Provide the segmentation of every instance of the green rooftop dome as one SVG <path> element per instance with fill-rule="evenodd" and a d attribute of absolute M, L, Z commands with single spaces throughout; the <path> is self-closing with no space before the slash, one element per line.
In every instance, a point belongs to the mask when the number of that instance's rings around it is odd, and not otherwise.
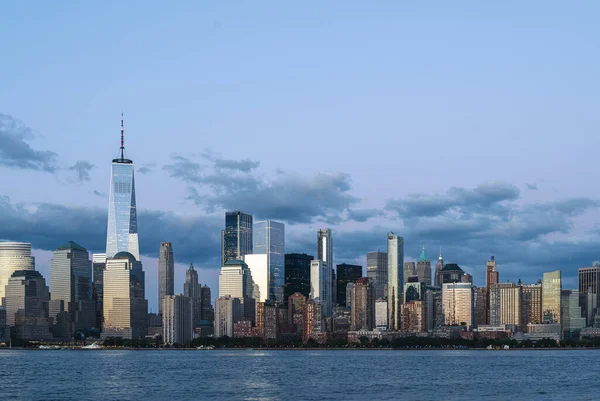
<path fill-rule="evenodd" d="M 423 262 L 428 261 L 427 256 L 425 251 L 425 247 L 423 245 L 422 250 L 422 252 L 418 260 L 418 262 Z"/>
<path fill-rule="evenodd" d="M 131 261 L 136 261 L 136 259 L 131 253 L 124 251 L 120 252 L 118 252 L 118 253 L 114 255 L 113 259 L 128 259 Z"/>
<path fill-rule="evenodd" d="M 67 243 L 57 248 L 57 250 L 72 250 L 87 251 L 85 248 L 76 243 L 72 241 L 68 241 Z"/>

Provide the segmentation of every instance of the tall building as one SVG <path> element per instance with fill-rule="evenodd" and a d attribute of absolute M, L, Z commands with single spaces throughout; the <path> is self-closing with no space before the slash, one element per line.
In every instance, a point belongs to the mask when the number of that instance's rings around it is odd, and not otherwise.
<path fill-rule="evenodd" d="M 521 311 L 522 318 L 521 329 L 526 330 L 529 324 L 540 324 L 543 322 L 542 307 L 542 284 L 540 283 L 527 285 L 521 284 L 522 298 L 521 306 L 522 312 Z"/>
<path fill-rule="evenodd" d="M 358 278 L 362 277 L 362 266 L 343 263 L 344 264 L 338 264 L 336 268 L 337 274 L 336 286 L 337 296 L 337 303 L 341 306 L 346 306 L 346 286 L 350 283 L 355 282 Z"/>
<path fill-rule="evenodd" d="M 104 338 L 111 337 L 120 337 L 128 339 L 137 339 L 146 335 L 148 323 L 147 315 L 148 303 L 145 297 L 145 275 L 141 262 L 136 260 L 135 256 L 128 252 L 119 252 L 107 261 L 104 273 L 104 294 L 103 307 L 104 322 L 102 335 Z"/>
<path fill-rule="evenodd" d="M 360 277 L 355 280 L 351 287 L 351 309 L 350 330 L 354 331 L 365 330 L 370 331 L 374 329 L 375 325 L 375 297 L 374 288 L 370 280 L 365 277 Z"/>
<path fill-rule="evenodd" d="M 140 260 L 139 253 L 139 247 L 135 191 L 134 168 L 133 161 L 124 157 L 124 136 L 123 119 L 121 119 L 121 138 L 120 157 L 112 160 L 110 189 L 109 190 L 109 199 L 107 232 L 106 253 L 107 258 L 111 258 L 120 252 L 128 252 L 134 256 L 136 261 Z"/>
<path fill-rule="evenodd" d="M 376 299 L 383 299 L 386 286 L 387 286 L 388 274 L 387 267 L 388 269 L 388 260 L 387 253 L 379 250 L 377 251 L 367 253 L 367 277 L 371 279 L 374 283 Z"/>
<path fill-rule="evenodd" d="M 174 295 L 174 262 L 172 246 L 170 242 L 164 242 L 160 244 L 158 267 L 158 292 L 159 314 L 162 314 L 162 297 Z"/>
<path fill-rule="evenodd" d="M 432 284 L 432 273 L 431 264 L 427 256 L 425 251 L 425 247 L 423 245 L 421 254 L 417 262 L 416 270 L 416 274 L 419 278 L 419 281 L 423 282 L 430 287 Z"/>
<path fill-rule="evenodd" d="M 402 331 L 412 333 L 427 332 L 427 316 L 425 302 L 421 300 L 412 300 L 402 305 Z"/>
<path fill-rule="evenodd" d="M 51 299 L 49 309 L 49 316 L 58 322 L 57 315 L 61 313 L 66 313 L 65 317 L 69 327 L 65 327 L 62 332 L 70 339 L 76 331 L 93 328 L 96 324 L 96 306 L 92 299 L 92 263 L 89 258 L 89 254 L 87 250 L 73 241 L 69 241 L 55 250 L 50 266 Z"/>
<path fill-rule="evenodd" d="M 288 321 L 296 327 L 296 336 L 302 338 L 304 308 L 307 300 L 307 297 L 302 294 L 298 292 L 291 295 L 288 299 Z"/>
<path fill-rule="evenodd" d="M 410 277 L 416 276 L 416 267 L 415 262 L 405 262 L 404 265 L 404 270 L 403 274 L 404 282 L 403 284 L 407 284 L 406 283 Z"/>
<path fill-rule="evenodd" d="M 473 323 L 474 327 L 476 327 L 489 324 L 488 313 L 488 295 L 489 295 L 487 287 L 483 287 L 479 288 L 474 288 L 474 312 Z"/>
<path fill-rule="evenodd" d="M 212 302 L 211 291 L 210 286 L 209 288 L 206 284 L 202 286 L 200 291 L 202 303 L 202 313 L 201 317 L 202 321 L 213 322 L 214 318 L 214 310 L 211 303 Z"/>
<path fill-rule="evenodd" d="M 255 223 L 253 227 L 253 254 L 265 254 L 267 257 L 267 264 L 268 268 L 267 272 L 268 286 L 267 299 L 283 304 L 285 302 L 284 297 L 285 275 L 285 227 L 283 223 L 268 220 Z"/>
<path fill-rule="evenodd" d="M 240 299 L 229 296 L 221 296 L 215 300 L 215 326 L 214 331 L 217 338 L 225 336 L 233 337 L 235 323 L 241 320 L 241 308 Z"/>
<path fill-rule="evenodd" d="M 48 313 L 49 303 L 49 290 L 42 275 L 38 271 L 32 270 L 16 270 L 8 280 L 5 290 L 6 323 L 11 329 L 11 337 L 17 339 L 32 341 L 45 341 L 52 340 L 52 336 L 50 332 L 50 321 Z"/>
<path fill-rule="evenodd" d="M 563 334 L 563 338 L 579 339 L 581 330 L 586 327 L 586 319 L 582 315 L 581 307 L 579 305 L 579 292 L 576 290 L 561 290 L 561 312 L 562 318 L 561 322 Z"/>
<path fill-rule="evenodd" d="M 328 228 L 326 229 L 320 229 L 317 234 L 317 259 L 322 261 L 328 268 L 327 278 L 330 288 L 328 292 L 330 295 L 331 303 L 333 304 L 337 302 L 336 297 L 336 290 L 334 269 L 333 252 L 333 245 L 332 230 Z M 331 314 L 331 308 L 329 312 Z"/>
<path fill-rule="evenodd" d="M 326 263 L 321 260 L 313 260 L 311 263 L 311 287 L 310 298 L 314 300 L 317 303 L 321 305 L 324 317 L 330 317 L 332 311 L 331 282 L 329 281 L 331 278 L 331 268 Z"/>
<path fill-rule="evenodd" d="M 401 307 L 403 296 L 403 291 L 404 279 L 403 275 L 404 257 L 404 239 L 390 232 L 387 237 L 388 271 L 388 323 L 390 330 L 401 330 Z"/>
<path fill-rule="evenodd" d="M 463 278 L 465 276 L 465 272 L 457 264 L 449 263 L 444 265 L 444 266 L 439 273 L 439 280 L 442 285 L 446 283 L 465 282 L 469 283 L 473 280 L 468 280 L 464 281 Z"/>
<path fill-rule="evenodd" d="M 386 300 L 382 299 L 377 299 L 375 302 L 375 323 L 376 329 L 381 330 L 386 330 L 388 326 L 388 304 Z"/>
<path fill-rule="evenodd" d="M 92 288 L 92 296 L 96 303 L 96 318 L 95 327 L 99 329 L 102 327 L 103 317 L 103 276 L 106 265 L 106 253 L 94 253 L 92 256 L 93 281 Z"/>
<path fill-rule="evenodd" d="M 184 296 L 190 298 L 192 306 L 192 315 L 193 327 L 198 327 L 202 318 L 202 309 L 201 286 L 198 281 L 198 274 L 191 262 L 186 274 L 186 279 L 184 283 Z"/>
<path fill-rule="evenodd" d="M 26 270 L 34 270 L 35 266 L 35 262 L 34 257 L 31 256 L 31 243 L 9 242 L 0 242 L 0 303 L 5 296 L 5 289 L 9 279 L 15 271 Z"/>
<path fill-rule="evenodd" d="M 312 255 L 293 253 L 285 255 L 285 294 L 288 299 L 292 294 L 299 293 L 308 298 L 310 294 L 310 271 L 311 261 L 315 259 Z"/>
<path fill-rule="evenodd" d="M 442 296 L 443 312 L 446 325 L 465 325 L 469 330 L 472 325 L 472 285 L 468 283 L 452 282 L 454 283 L 444 283 L 442 289 Z"/>
<path fill-rule="evenodd" d="M 499 325 L 508 325 L 520 327 L 522 324 L 522 287 L 513 283 L 497 283 L 492 285 L 490 292 L 490 325 L 498 326 Z"/>
<path fill-rule="evenodd" d="M 546 272 L 543 274 L 542 293 L 542 313 L 543 323 L 561 323 L 561 299 L 562 283 L 560 270 L 550 272 Z"/>
<path fill-rule="evenodd" d="M 492 285 L 499 283 L 499 272 L 498 274 L 495 258 L 494 256 L 491 256 L 490 261 L 489 259 L 486 263 L 486 287 L 490 290 Z"/>
<path fill-rule="evenodd" d="M 266 302 L 269 298 L 269 277 L 268 254 L 248 254 L 243 257 L 243 260 L 247 265 L 251 273 L 253 282 L 252 297 L 258 302 Z"/>
<path fill-rule="evenodd" d="M 222 265 L 231 260 L 242 260 L 243 256 L 253 253 L 253 216 L 239 211 L 226 212 L 225 219 L 225 228 L 222 232 Z"/>
<path fill-rule="evenodd" d="M 242 261 L 236 260 L 230 260 L 225 263 L 221 269 L 219 277 L 219 297 L 228 296 L 234 298 L 238 298 L 241 306 L 240 319 L 245 320 L 255 321 L 255 301 L 253 297 L 253 278 L 247 264 Z M 236 323 L 237 321 L 232 322 Z"/>
<path fill-rule="evenodd" d="M 436 261 L 435 278 L 435 286 L 440 288 L 441 289 L 443 282 L 442 284 L 441 277 L 441 271 L 444 267 L 444 263 L 441 251 L 440 249 L 440 253 L 437 263 Z"/>
<path fill-rule="evenodd" d="M 427 313 L 427 331 L 432 331 L 438 326 L 444 325 L 445 323 L 443 311 L 443 305 L 442 290 L 440 287 L 430 286 L 426 286 L 425 295 L 425 306 Z"/>
<path fill-rule="evenodd" d="M 186 345 L 190 343 L 193 338 L 193 314 L 192 299 L 188 297 L 180 295 L 165 295 L 161 300 L 163 339 L 164 343 L 169 344 L 177 344 Z"/>
<path fill-rule="evenodd" d="M 597 309 L 600 304 L 600 264 L 591 267 L 581 268 L 578 271 L 579 290 L 580 296 L 583 294 L 591 294 L 589 302 L 586 299 L 585 308 L 586 315 L 588 315 L 589 326 L 593 320 L 593 316 L 597 314 Z"/>

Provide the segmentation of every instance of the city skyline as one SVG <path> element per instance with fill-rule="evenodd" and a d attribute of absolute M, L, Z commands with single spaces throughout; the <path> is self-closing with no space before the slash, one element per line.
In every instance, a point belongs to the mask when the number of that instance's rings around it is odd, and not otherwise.
<path fill-rule="evenodd" d="M 217 289 L 223 212 L 240 209 L 260 220 L 272 219 L 286 223 L 286 252 L 314 254 L 314 231 L 329 226 L 335 231 L 335 263 L 366 264 L 366 252 L 385 249 L 384 234 L 392 230 L 405 239 L 405 261 L 417 261 L 423 243 L 433 260 L 441 246 L 446 263 L 457 263 L 480 285 L 485 284 L 485 259 L 495 254 L 501 279 L 535 283 L 545 270 L 561 269 L 565 288 L 577 288 L 577 270 L 600 258 L 600 236 L 594 226 L 600 222 L 598 189 L 582 183 L 594 180 L 595 118 L 595 72 L 599 64 L 595 52 L 595 24 L 567 24 L 573 36 L 556 33 L 556 17 L 568 15 L 585 22 L 594 14 L 572 7 L 548 6 L 543 17 L 534 6 L 520 5 L 521 15 L 512 26 L 514 36 L 499 35 L 498 18 L 483 4 L 478 19 L 433 18 L 419 6 L 409 12 L 400 5 L 387 5 L 388 10 L 368 10 L 373 22 L 351 5 L 339 20 L 330 8 L 320 14 L 333 24 L 322 24 L 306 11 L 287 5 L 271 12 L 289 17 L 289 26 L 280 26 L 269 17 L 244 6 L 238 12 L 256 17 L 253 21 L 219 7 L 197 20 L 187 13 L 173 11 L 174 22 L 211 41 L 202 56 L 178 47 L 190 45 L 166 29 L 163 39 L 132 46 L 120 36 L 136 35 L 133 27 L 111 18 L 112 9 L 88 5 L 70 8 L 62 15 L 42 4 L 33 12 L 81 30 L 96 50 L 81 52 L 79 39 L 48 29 L 50 55 L 40 56 L 35 37 L 37 18 L 20 18 L 22 11 L 11 9 L 1 18 L 0 31 L 31 28 L 8 45 L 16 63 L 32 66 L 23 70 L 2 64 L 0 71 L 11 78 L 0 97 L 1 239 L 32 243 L 37 269 L 48 279 L 52 252 L 66 241 L 75 241 L 93 253 L 105 253 L 109 169 L 106 162 L 116 154 L 118 115 L 125 110 L 128 156 L 136 161 L 136 197 L 143 200 L 138 211 L 140 255 L 146 273 L 149 305 L 156 312 L 158 243 L 172 241 L 175 251 L 175 289 L 180 292 L 189 261 L 197 265 L 200 282 Z M 152 45 L 162 60 L 181 60 L 163 67 L 137 62 Z M 95 23 L 76 16 L 91 7 L 109 23 L 90 31 Z M 257 52 L 245 70 L 232 69 L 237 59 Z M 117 76 L 111 67 L 115 54 L 127 54 Z M 154 38 L 150 25 L 160 17 L 153 13 L 139 29 Z M 242 48 L 235 39 L 248 28 L 255 33 Z M 388 175 L 410 164 L 419 165 L 418 173 Z M 275 59 L 263 50 L 265 42 L 286 55 Z M 308 23 L 313 34 L 299 39 L 293 32 Z M 465 29 L 486 27 L 481 37 L 464 37 Z M 275 38 L 259 27 L 276 24 L 282 38 Z M 186 90 L 190 85 L 212 95 L 189 97 Z M 56 63 L 50 75 L 36 66 L 46 65 L 46 56 Z M 536 57 L 528 57 L 540 37 L 554 46 L 536 46 Z M 452 17 L 466 11 L 456 7 L 446 10 Z M 97 72 L 98 83 L 79 71 Z M 288 54 L 288 41 L 298 48 L 297 54 Z M 48 98 L 59 92 L 59 101 L 38 103 Z M 386 19 L 385 14 L 397 16 L 404 24 Z M 532 33 L 529 18 L 535 17 L 536 30 Z M 357 49 L 371 55 L 356 59 Z M 371 150 L 380 154 L 363 162 Z M 359 35 L 349 27 L 365 26 Z M 408 64 L 401 54 L 415 55 Z M 149 96 L 149 81 L 156 85 Z M 396 46 L 406 51 L 388 51 Z"/>

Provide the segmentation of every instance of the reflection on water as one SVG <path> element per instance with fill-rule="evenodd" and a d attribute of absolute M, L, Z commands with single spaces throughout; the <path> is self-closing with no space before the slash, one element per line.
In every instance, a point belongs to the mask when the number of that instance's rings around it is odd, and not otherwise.
<path fill-rule="evenodd" d="M 213 399 L 270 401 L 296 399 L 301 400 L 385 400 L 408 399 L 432 400 L 441 399 L 525 399 L 548 400 L 574 399 L 597 399 L 597 351 L 410 351 L 290 351 L 246 350 L 201 352 L 197 351 L 57 351 L 49 352 L 14 350 L 0 350 L 0 399 L 45 400 L 49 399 L 72 400 L 208 400 Z"/>

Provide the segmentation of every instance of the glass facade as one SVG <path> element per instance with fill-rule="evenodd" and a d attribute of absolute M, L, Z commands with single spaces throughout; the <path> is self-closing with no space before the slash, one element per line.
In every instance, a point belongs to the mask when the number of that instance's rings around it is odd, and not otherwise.
<path fill-rule="evenodd" d="M 272 221 L 262 221 L 254 224 L 253 229 L 253 254 L 267 254 L 268 294 L 268 299 L 280 303 L 284 303 L 285 269 L 285 227 L 283 223 Z"/>
<path fill-rule="evenodd" d="M 174 262 L 172 246 L 170 242 L 162 242 L 159 250 L 158 273 L 158 298 L 159 314 L 162 314 L 162 297 L 174 295 Z"/>
<path fill-rule="evenodd" d="M 362 277 L 362 266 L 343 263 L 336 266 L 337 276 L 336 284 L 337 298 L 337 303 L 341 306 L 348 306 L 346 301 L 347 289 L 347 284 L 355 282 L 357 279 Z"/>
<path fill-rule="evenodd" d="M 375 293 L 376 299 L 383 299 L 385 288 L 387 284 L 388 276 L 387 268 L 388 268 L 387 252 L 376 251 L 376 252 L 367 252 L 367 277 L 373 280 L 375 289 Z"/>
<path fill-rule="evenodd" d="M 222 265 L 231 260 L 242 260 L 243 256 L 253 253 L 253 216 L 239 211 L 226 212 L 225 219 L 225 228 L 222 232 Z"/>
<path fill-rule="evenodd" d="M 561 293 L 562 287 L 560 270 L 543 273 L 542 296 L 542 307 L 543 323 L 561 323 Z"/>
<path fill-rule="evenodd" d="M 404 276 L 403 278 L 404 268 L 404 239 L 390 232 L 387 239 L 388 247 L 388 316 L 389 314 L 388 323 L 391 330 L 401 330 L 401 308 L 403 296 Z"/>
<path fill-rule="evenodd" d="M 112 164 L 109 194 L 108 223 L 107 231 L 106 254 L 107 258 L 111 258 L 119 252 L 129 252 L 139 261 L 139 247 L 135 193 L 134 174 L 134 167 L 132 161 L 127 159 L 114 159 Z"/>
<path fill-rule="evenodd" d="M 31 244 L 27 243 L 13 242 L 0 242 L 0 301 L 5 295 L 5 289 L 9 279 L 15 271 L 24 270 L 34 270 L 35 264 L 34 257 L 31 256 Z"/>
<path fill-rule="evenodd" d="M 310 269 L 311 261 L 315 259 L 313 256 L 305 254 L 300 254 L 295 253 L 293 254 L 285 254 L 285 299 L 297 292 L 308 298 L 310 294 Z"/>

